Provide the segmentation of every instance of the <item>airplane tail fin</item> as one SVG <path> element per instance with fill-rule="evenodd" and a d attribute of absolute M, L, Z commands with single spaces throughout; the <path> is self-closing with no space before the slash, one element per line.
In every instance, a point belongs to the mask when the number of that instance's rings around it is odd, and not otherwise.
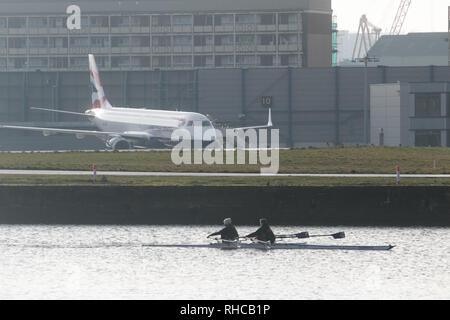
<path fill-rule="evenodd" d="M 267 127 L 273 127 L 272 118 L 272 111 L 270 107 L 269 109 L 268 122 Z"/>
<path fill-rule="evenodd" d="M 95 109 L 101 108 L 108 109 L 113 108 L 107 99 L 106 99 L 98 70 L 95 60 L 94 56 L 91 54 L 88 55 L 89 59 L 90 80 L 92 91 L 92 108 Z"/>

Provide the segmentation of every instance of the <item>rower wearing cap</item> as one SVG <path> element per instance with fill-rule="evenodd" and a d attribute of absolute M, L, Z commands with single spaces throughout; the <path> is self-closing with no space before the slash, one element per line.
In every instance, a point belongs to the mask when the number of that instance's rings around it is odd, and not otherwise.
<path fill-rule="evenodd" d="M 266 242 L 269 241 L 273 244 L 275 243 L 275 236 L 269 225 L 267 221 L 268 220 L 264 218 L 260 219 L 260 228 L 256 231 L 246 236 L 246 238 L 255 238 L 260 241 Z"/>
<path fill-rule="evenodd" d="M 208 236 L 208 238 L 214 236 L 220 235 L 222 240 L 233 241 L 237 240 L 239 239 L 239 235 L 235 227 L 232 223 L 232 222 L 231 218 L 226 218 L 223 222 L 225 226 L 226 227 L 217 232 L 213 233 Z"/>

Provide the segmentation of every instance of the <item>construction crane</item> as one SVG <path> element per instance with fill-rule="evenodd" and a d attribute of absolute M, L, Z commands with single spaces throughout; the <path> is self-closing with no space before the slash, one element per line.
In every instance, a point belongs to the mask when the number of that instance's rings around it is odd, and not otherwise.
<path fill-rule="evenodd" d="M 360 19 L 360 24 L 358 29 L 357 36 L 353 52 L 352 60 L 354 61 L 362 58 L 367 56 L 369 50 L 373 45 L 380 37 L 382 29 L 369 22 L 366 15 L 362 15 Z"/>
<path fill-rule="evenodd" d="M 389 34 L 392 35 L 399 35 L 400 33 L 405 20 L 412 0 L 402 0 L 398 9 L 397 12 L 396 16 L 393 23 Z"/>

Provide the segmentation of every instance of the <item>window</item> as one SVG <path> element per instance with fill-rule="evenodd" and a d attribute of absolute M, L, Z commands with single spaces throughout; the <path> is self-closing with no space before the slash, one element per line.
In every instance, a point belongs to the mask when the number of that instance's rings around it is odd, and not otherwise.
<path fill-rule="evenodd" d="M 29 38 L 29 44 L 30 48 L 47 48 L 48 46 L 48 38 L 38 37 L 34 38 Z"/>
<path fill-rule="evenodd" d="M 49 26 L 53 28 L 59 28 L 66 27 L 66 24 L 67 18 L 65 19 L 62 17 L 50 17 L 49 20 Z"/>
<path fill-rule="evenodd" d="M 9 38 L 9 48 L 15 48 L 17 49 L 22 48 L 26 48 L 27 46 L 27 42 L 26 38 Z"/>
<path fill-rule="evenodd" d="M 31 57 L 29 60 L 29 65 L 31 68 L 35 68 L 48 67 L 48 58 L 44 57 Z"/>
<path fill-rule="evenodd" d="M 260 58 L 260 65 L 263 66 L 273 66 L 274 56 L 272 55 L 262 55 L 258 58 Z"/>
<path fill-rule="evenodd" d="M 8 67 L 14 69 L 19 69 L 24 68 L 28 65 L 27 64 L 26 58 L 10 58 L 8 62 Z"/>
<path fill-rule="evenodd" d="M 131 26 L 136 27 L 148 27 L 150 23 L 150 18 L 151 17 L 142 15 L 143 16 L 135 16 L 131 17 Z"/>
<path fill-rule="evenodd" d="M 441 145 L 441 132 L 438 130 L 419 130 L 421 131 L 416 131 L 415 136 L 415 146 L 420 147 L 440 147 Z"/>
<path fill-rule="evenodd" d="M 169 36 L 155 36 L 152 38 L 153 46 L 158 47 L 170 47 L 171 45 L 171 37 Z"/>
<path fill-rule="evenodd" d="M 68 41 L 67 37 L 56 37 L 54 38 L 50 38 L 50 48 L 67 48 L 68 46 Z"/>
<path fill-rule="evenodd" d="M 91 37 L 91 47 L 96 48 L 108 48 L 109 46 L 109 38 L 107 37 Z"/>
<path fill-rule="evenodd" d="M 88 48 L 89 46 L 89 38 L 87 37 L 73 37 L 71 38 L 70 39 L 70 45 L 71 47 L 80 48 Z"/>
<path fill-rule="evenodd" d="M 216 55 L 215 60 L 215 66 L 220 67 L 230 67 L 234 66 L 234 59 L 232 55 L 227 55 L 219 56 L 221 55 Z"/>
<path fill-rule="evenodd" d="M 297 34 L 280 34 L 279 37 L 279 44 L 282 45 L 287 45 L 296 44 L 298 43 L 298 39 Z"/>
<path fill-rule="evenodd" d="M 173 25 L 184 26 L 188 26 L 192 24 L 192 16 L 188 15 L 177 15 L 173 16 Z"/>
<path fill-rule="evenodd" d="M 450 94 L 448 93 L 446 98 L 447 98 L 446 114 L 447 117 L 450 117 Z"/>
<path fill-rule="evenodd" d="M 93 27 L 108 27 L 109 25 L 109 20 L 107 16 L 91 16 L 90 19 L 90 26 Z"/>
<path fill-rule="evenodd" d="M 437 117 L 441 116 L 441 97 L 440 93 L 415 93 L 415 117 Z"/>
<path fill-rule="evenodd" d="M 447 130 L 446 134 L 447 142 L 446 147 L 450 147 L 450 130 Z"/>
<path fill-rule="evenodd" d="M 258 44 L 261 45 L 274 45 L 276 41 L 275 39 L 275 35 L 261 34 L 263 35 L 258 35 Z"/>
<path fill-rule="evenodd" d="M 87 68 L 88 66 L 88 58 L 86 57 L 71 57 L 70 59 L 70 63 L 71 67 L 83 67 Z"/>
<path fill-rule="evenodd" d="M 255 39 L 253 35 L 238 35 L 236 38 L 236 44 L 239 45 L 254 45 L 254 39 Z"/>
<path fill-rule="evenodd" d="M 296 55 L 280 55 L 280 62 L 281 66 L 297 65 L 298 63 L 298 56 Z"/>
<path fill-rule="evenodd" d="M 211 15 L 195 15 L 194 18 L 194 26 L 212 26 L 213 16 Z"/>
<path fill-rule="evenodd" d="M 30 17 L 29 20 L 29 27 L 32 28 L 42 28 L 47 27 L 47 22 L 48 22 L 46 17 Z"/>
<path fill-rule="evenodd" d="M 240 15 L 236 15 L 236 24 L 254 24 L 255 22 L 255 15 L 251 14 L 238 14 Z"/>
<path fill-rule="evenodd" d="M 7 62 L 6 58 L 0 58 L 0 68 L 1 70 L 5 70 L 7 66 Z"/>
<path fill-rule="evenodd" d="M 50 65 L 50 68 L 67 68 L 68 66 L 68 58 L 66 57 L 51 57 L 49 61 Z M 98 65 L 98 61 L 96 61 L 97 63 Z M 97 57 L 96 58 L 97 60 Z"/>
<path fill-rule="evenodd" d="M 284 13 L 279 15 L 279 24 L 297 24 L 298 19 L 297 18 L 297 14 L 288 13 Z"/>
<path fill-rule="evenodd" d="M 112 37 L 111 39 L 112 47 L 128 47 L 130 42 L 129 39 L 130 41 L 129 37 Z"/>
<path fill-rule="evenodd" d="M 89 17 L 85 16 L 82 16 L 81 19 L 80 24 L 81 22 L 81 28 L 85 28 L 89 27 Z"/>
<path fill-rule="evenodd" d="M 250 65 L 255 65 L 256 59 L 254 55 L 237 55 L 236 58 L 236 64 L 239 65 L 243 66 Z"/>
<path fill-rule="evenodd" d="M 8 21 L 8 27 L 11 28 L 26 28 L 27 24 L 26 22 L 26 18 L 22 17 L 10 17 Z"/>
<path fill-rule="evenodd" d="M 7 43 L 6 38 L 0 38 L 0 48 L 7 48 Z"/>
<path fill-rule="evenodd" d="M 191 46 L 192 44 L 192 36 L 174 36 L 173 40 L 174 44 L 172 45 L 177 46 Z"/>
<path fill-rule="evenodd" d="M 215 38 L 215 45 L 232 45 L 234 44 L 234 40 L 233 35 L 216 35 Z"/>
<path fill-rule="evenodd" d="M 111 27 L 128 27 L 130 23 L 129 22 L 129 17 L 127 16 L 112 16 L 111 19 Z"/>
<path fill-rule="evenodd" d="M 216 27 L 217 26 L 230 26 L 234 25 L 234 16 L 230 14 L 228 15 L 216 15 L 214 19 Z"/>
<path fill-rule="evenodd" d="M 131 39 L 131 46 L 136 47 L 148 47 L 150 44 L 150 38 L 146 36 L 132 36 Z"/>
<path fill-rule="evenodd" d="M 97 66 L 101 68 L 108 68 L 109 66 L 109 57 L 107 56 L 97 56 L 95 57 Z"/>
<path fill-rule="evenodd" d="M 150 58 L 145 56 L 132 56 L 131 59 L 131 66 L 134 67 L 150 67 Z"/>
<path fill-rule="evenodd" d="M 183 67 L 188 67 L 192 66 L 192 57 L 189 55 L 182 55 L 178 56 L 174 56 L 173 59 L 173 64 L 174 66 Z"/>
<path fill-rule="evenodd" d="M 207 55 L 205 56 L 195 56 L 194 59 L 194 67 L 203 67 L 212 66 L 213 64 L 213 56 L 211 55 Z"/>
<path fill-rule="evenodd" d="M 262 14 L 256 18 L 259 18 L 260 24 L 265 25 L 274 25 L 276 20 L 275 18 L 275 14 Z"/>
<path fill-rule="evenodd" d="M 171 24 L 171 20 L 169 15 L 160 15 L 158 16 L 154 16 L 152 19 L 152 25 L 155 26 L 170 26 Z"/>
<path fill-rule="evenodd" d="M 169 56 L 154 56 L 153 59 L 153 67 L 171 67 L 171 57 Z"/>
<path fill-rule="evenodd" d="M 200 36 L 194 36 L 194 45 L 197 46 L 203 46 L 212 45 L 213 43 L 213 36 L 211 35 L 202 35 Z"/>
<path fill-rule="evenodd" d="M 129 67 L 130 65 L 130 58 L 126 56 L 114 56 L 112 57 L 111 58 L 111 67 L 116 68 L 125 67 Z"/>

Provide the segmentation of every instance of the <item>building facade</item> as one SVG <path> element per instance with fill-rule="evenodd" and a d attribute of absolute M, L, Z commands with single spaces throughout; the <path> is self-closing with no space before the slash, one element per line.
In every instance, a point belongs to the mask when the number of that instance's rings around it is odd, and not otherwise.
<path fill-rule="evenodd" d="M 105 70 L 131 70 L 254 67 L 290 66 L 295 67 L 331 67 L 332 51 L 331 0 L 281 0 L 277 1 L 261 0 L 185 0 L 161 1 L 143 0 L 139 1 L 85 0 L 75 2 L 81 10 L 80 29 L 68 30 L 67 23 L 69 16 L 65 10 L 74 2 L 61 0 L 26 1 L 4 0 L 0 6 L 0 70 L 6 71 L 29 70 L 87 70 L 87 53 L 95 54 L 99 67 Z"/>
<path fill-rule="evenodd" d="M 371 85 L 371 143 L 375 145 L 400 146 L 415 146 L 450 147 L 450 82 L 418 82 L 416 83 L 406 83 Z"/>

